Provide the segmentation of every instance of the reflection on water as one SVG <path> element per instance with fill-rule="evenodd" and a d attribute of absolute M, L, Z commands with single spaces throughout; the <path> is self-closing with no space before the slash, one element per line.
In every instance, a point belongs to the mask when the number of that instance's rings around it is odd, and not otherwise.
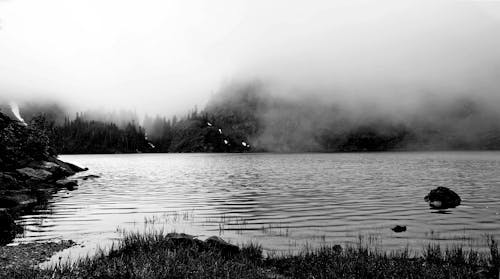
<path fill-rule="evenodd" d="M 100 178 L 82 181 L 77 191 L 61 191 L 55 195 L 48 208 L 21 218 L 20 223 L 26 227 L 25 235 L 14 240 L 19 242 L 61 239 L 71 239 L 81 244 L 70 251 L 75 254 L 94 250 L 97 245 L 103 246 L 120 237 L 120 230 L 140 230 L 158 228 L 198 235 L 201 239 L 215 234 L 236 243 L 252 241 L 260 243 L 267 249 L 283 251 L 302 249 L 306 244 L 311 245 L 357 242 L 359 234 L 373 236 L 386 248 L 410 247 L 419 248 L 435 238 L 442 243 L 473 242 L 489 234 L 500 237 L 500 152 L 441 152 L 437 153 L 270 154 L 144 154 L 122 155 L 82 155 L 62 156 L 62 159 L 90 168 L 89 174 L 98 174 Z M 457 192 L 462 198 L 462 206 L 444 211 L 430 210 L 423 198 L 433 187 L 446 186 Z M 407 232 L 395 233 L 389 228 L 399 224 L 408 226 Z"/>

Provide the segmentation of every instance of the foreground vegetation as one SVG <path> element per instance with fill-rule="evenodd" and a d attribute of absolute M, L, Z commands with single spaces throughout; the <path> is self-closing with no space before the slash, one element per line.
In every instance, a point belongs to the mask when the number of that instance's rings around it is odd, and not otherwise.
<path fill-rule="evenodd" d="M 362 245 L 346 247 L 335 246 L 305 251 L 297 255 L 286 255 L 262 257 L 262 247 L 252 244 L 246 245 L 237 251 L 228 254 L 228 250 L 215 246 L 206 246 L 203 242 L 190 237 L 178 239 L 162 233 L 149 233 L 147 234 L 128 234 L 107 256 L 104 252 L 92 258 L 81 259 L 76 264 L 65 264 L 46 269 L 28 267 L 13 269 L 4 269 L 0 271 L 0 278 L 498 278 L 500 261 L 497 242 L 490 238 L 490 253 L 481 253 L 460 247 L 448 248 L 443 250 L 438 246 L 430 246 L 422 253 L 412 256 L 408 250 L 397 252 L 387 253 Z"/>

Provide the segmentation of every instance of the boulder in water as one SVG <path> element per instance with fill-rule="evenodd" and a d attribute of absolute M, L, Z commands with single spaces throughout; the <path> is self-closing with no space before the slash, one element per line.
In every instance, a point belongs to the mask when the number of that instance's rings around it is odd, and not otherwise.
<path fill-rule="evenodd" d="M 397 233 L 403 232 L 407 230 L 407 227 L 405 226 L 396 225 L 396 226 L 392 228 L 393 231 Z"/>
<path fill-rule="evenodd" d="M 430 207 L 433 208 L 440 209 L 453 208 L 461 204 L 461 199 L 458 194 L 446 187 L 438 187 L 430 191 L 428 195 L 424 197 L 424 200 L 429 203 Z"/>

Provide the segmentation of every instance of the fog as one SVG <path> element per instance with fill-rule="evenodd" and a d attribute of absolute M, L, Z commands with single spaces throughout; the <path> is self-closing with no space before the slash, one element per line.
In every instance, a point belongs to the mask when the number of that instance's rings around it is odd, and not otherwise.
<path fill-rule="evenodd" d="M 243 135 L 256 150 L 280 152 L 366 151 L 409 150 L 500 150 L 500 112 L 496 98 L 481 95 L 453 94 L 424 94 L 413 97 L 411 103 L 401 100 L 379 99 L 375 100 L 359 99 L 355 102 L 348 98 L 337 98 L 335 102 L 328 102 L 323 95 L 296 95 L 292 98 L 274 93 L 265 82 L 255 81 L 251 82 L 234 82 L 223 88 L 209 104 L 207 111 L 212 117 L 214 125 L 222 125 L 224 130 L 237 135 Z"/>
<path fill-rule="evenodd" d="M 319 103 L 340 103 L 351 108 L 376 107 L 393 117 L 410 109 L 421 108 L 427 98 L 438 99 L 469 97 L 497 108 L 500 78 L 500 1 L 313 1 L 209 1 L 120 1 L 8 0 L 0 2 L 0 99 L 8 101 L 24 101 L 53 100 L 76 111 L 113 111 L 128 110 L 138 114 L 165 115 L 182 114 L 195 106 L 202 107 L 219 92 L 235 81 L 261 81 L 272 95 L 299 102 L 312 98 Z M 303 105 L 306 110 L 314 102 Z"/>

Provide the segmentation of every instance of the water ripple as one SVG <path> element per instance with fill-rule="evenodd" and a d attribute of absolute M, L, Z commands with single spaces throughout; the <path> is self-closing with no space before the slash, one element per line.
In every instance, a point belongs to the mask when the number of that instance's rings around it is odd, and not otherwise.
<path fill-rule="evenodd" d="M 479 243 L 486 233 L 500 237 L 500 152 L 462 152 L 414 153 L 323 154 L 137 154 L 131 155 L 86 155 L 62 156 L 62 159 L 90 168 L 89 174 L 98 174 L 101 178 L 82 182 L 76 191 L 62 191 L 54 195 L 47 208 L 22 217 L 18 222 L 26 228 L 25 233 L 17 238 L 15 242 L 24 242 L 57 239 L 72 239 L 89 245 L 107 243 L 119 237 L 119 230 L 141 230 L 154 228 L 191 233 L 203 237 L 216 234 L 237 243 L 256 241 L 269 249 L 287 251 L 300 249 L 305 245 L 345 242 L 354 244 L 360 235 L 376 235 L 383 247 L 394 248 L 410 246 L 419 248 L 427 241 Z M 429 190 L 438 186 L 450 187 L 462 196 L 463 205 L 443 212 L 429 209 L 423 198 Z M 409 230 L 399 235 L 389 229 L 396 224 L 407 225 Z"/>

